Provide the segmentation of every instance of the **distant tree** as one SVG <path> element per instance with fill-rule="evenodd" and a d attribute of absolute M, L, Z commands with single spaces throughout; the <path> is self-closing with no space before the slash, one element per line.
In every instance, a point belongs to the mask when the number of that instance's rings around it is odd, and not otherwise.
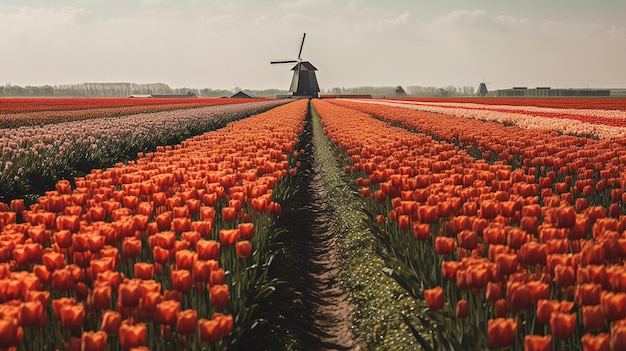
<path fill-rule="evenodd" d="M 397 86 L 395 89 L 395 95 L 398 97 L 405 97 L 407 95 L 405 91 L 402 87 L 403 86 Z"/>

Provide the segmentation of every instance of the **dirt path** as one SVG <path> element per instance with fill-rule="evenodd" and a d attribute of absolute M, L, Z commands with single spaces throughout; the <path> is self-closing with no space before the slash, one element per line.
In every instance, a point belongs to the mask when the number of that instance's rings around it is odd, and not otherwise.
<path fill-rule="evenodd" d="M 273 350 L 277 351 L 296 350 L 416 350 L 415 340 L 402 319 L 402 314 L 412 314 L 416 304 L 384 271 L 385 264 L 376 252 L 376 242 L 366 223 L 367 219 L 362 211 L 358 193 L 348 185 L 351 181 L 344 178 L 343 169 L 338 164 L 333 148 L 324 134 L 317 115 L 310 117 L 297 150 L 307 150 L 299 159 L 302 164 L 293 183 L 299 189 L 283 203 L 283 212 L 278 221 L 279 229 L 283 231 L 278 242 L 271 249 L 276 256 L 270 268 L 270 276 L 282 280 L 266 304 L 259 306 L 260 322 L 240 345 L 240 350 Z"/>
<path fill-rule="evenodd" d="M 299 237 L 293 240 L 294 249 L 301 254 L 301 275 L 303 283 L 296 295 L 301 296 L 301 302 L 305 312 L 302 316 L 303 337 L 302 348 L 312 350 L 360 350 L 351 329 L 352 325 L 352 307 L 340 279 L 340 260 L 338 256 L 337 238 L 334 226 L 333 211 L 329 204 L 329 199 L 322 176 L 317 146 L 313 141 L 313 126 L 309 123 L 303 137 L 307 151 L 300 160 L 302 164 L 300 171 L 304 180 L 298 202 L 292 213 L 287 213 L 284 219 L 294 227 L 290 231 Z"/>

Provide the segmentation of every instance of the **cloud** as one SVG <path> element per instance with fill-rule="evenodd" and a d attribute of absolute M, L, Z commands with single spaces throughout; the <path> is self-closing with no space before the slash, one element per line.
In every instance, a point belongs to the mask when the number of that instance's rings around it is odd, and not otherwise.
<path fill-rule="evenodd" d="M 279 5 L 279 7 L 289 9 L 294 9 L 309 8 L 313 6 L 322 5 L 327 5 L 331 4 L 331 0 L 298 0 L 296 1 L 284 2 Z"/>
<path fill-rule="evenodd" d="M 410 20 L 410 16 L 409 12 L 405 12 L 400 15 L 396 17 L 388 19 L 381 19 L 378 21 L 379 25 L 379 27 L 388 27 L 405 26 L 409 24 Z"/>
<path fill-rule="evenodd" d="M 476 10 L 472 11 L 466 10 L 458 10 L 448 13 L 447 15 L 436 18 L 428 27 L 434 31 L 470 32 L 483 31 L 509 31 L 516 30 L 527 27 L 531 24 L 530 20 L 526 18 L 519 18 L 507 15 L 493 15 L 483 10 Z"/>

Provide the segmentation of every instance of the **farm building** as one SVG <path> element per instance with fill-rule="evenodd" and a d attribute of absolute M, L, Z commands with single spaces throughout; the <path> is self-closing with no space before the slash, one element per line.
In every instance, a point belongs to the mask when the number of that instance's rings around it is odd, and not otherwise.
<path fill-rule="evenodd" d="M 231 98 L 252 98 L 252 96 L 242 91 L 238 91 L 238 92 L 231 96 Z"/>
<path fill-rule="evenodd" d="M 561 97 L 584 96 L 610 96 L 610 89 L 553 89 L 550 87 L 538 87 L 534 88 L 520 87 L 514 87 L 511 89 L 503 89 L 495 91 L 495 96 L 500 97 Z"/>

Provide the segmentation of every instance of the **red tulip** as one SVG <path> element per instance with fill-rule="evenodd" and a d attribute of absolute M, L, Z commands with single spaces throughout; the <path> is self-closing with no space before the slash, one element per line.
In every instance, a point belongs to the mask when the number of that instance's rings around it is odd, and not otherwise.
<path fill-rule="evenodd" d="M 74 305 L 67 305 L 60 308 L 59 313 L 61 323 L 63 328 L 72 331 L 76 331 L 81 329 L 83 325 L 85 317 L 85 309 L 83 303 L 79 303 Z"/>
<path fill-rule="evenodd" d="M 572 336 L 575 330 L 576 324 L 576 313 L 571 313 L 555 312 L 550 315 L 550 326 L 552 334 L 555 338 L 560 339 L 566 339 Z"/>
<path fill-rule="evenodd" d="M 610 341 L 609 334 L 605 333 L 600 333 L 595 335 L 588 333 L 581 337 L 581 343 L 584 351 L 610 351 Z"/>
<path fill-rule="evenodd" d="M 454 238 L 439 236 L 435 238 L 435 252 L 441 255 L 448 255 L 453 254 L 456 248 L 457 243 L 455 239 Z"/>
<path fill-rule="evenodd" d="M 220 243 L 214 240 L 199 240 L 196 245 L 196 251 L 198 254 L 198 259 L 203 260 L 218 260 L 220 255 Z"/>
<path fill-rule="evenodd" d="M 238 229 L 221 229 L 219 232 L 220 240 L 221 244 L 225 246 L 234 246 L 238 239 L 239 241 L 240 233 Z"/>
<path fill-rule="evenodd" d="M 175 233 L 178 235 L 182 234 L 183 232 L 192 230 L 192 223 L 191 218 L 185 217 L 183 218 L 174 218 L 172 222 L 172 226 Z"/>
<path fill-rule="evenodd" d="M 605 327 L 605 318 L 600 305 L 595 305 L 591 306 L 581 306 L 582 313 L 582 317 L 583 325 L 587 330 L 595 330 L 600 329 Z"/>
<path fill-rule="evenodd" d="M 69 291 L 73 289 L 75 281 L 74 277 L 71 271 L 66 268 L 58 269 L 52 272 L 51 281 L 51 287 L 57 290 L 62 291 Z"/>
<path fill-rule="evenodd" d="M 196 246 L 198 241 L 200 241 L 202 237 L 201 233 L 195 230 L 190 230 L 192 231 L 187 231 L 182 233 L 181 235 L 182 239 L 188 242 L 192 248 Z M 193 223 L 192 226 L 193 228 Z"/>
<path fill-rule="evenodd" d="M 142 242 L 138 239 L 134 237 L 124 237 L 122 244 L 122 253 L 124 257 L 132 259 L 137 258 L 141 254 Z"/>
<path fill-rule="evenodd" d="M 223 337 L 230 335 L 232 331 L 234 323 L 233 316 L 229 314 L 230 315 L 225 315 L 219 312 L 214 312 L 212 315 L 212 319 L 218 321 L 218 328 L 220 336 Z"/>
<path fill-rule="evenodd" d="M 552 336 L 550 335 L 545 336 L 537 335 L 526 335 L 524 338 L 524 351 L 548 351 L 552 350 Z"/>
<path fill-rule="evenodd" d="M 94 287 L 92 291 L 92 299 L 91 299 L 94 309 L 108 309 L 111 301 L 112 289 L 110 284 L 103 284 Z"/>
<path fill-rule="evenodd" d="M 449 280 L 456 280 L 457 272 L 458 271 L 460 266 L 461 266 L 461 263 L 457 261 L 442 261 L 441 265 L 442 267 L 442 271 L 444 279 Z"/>
<path fill-rule="evenodd" d="M 457 303 L 456 310 L 456 314 L 457 318 L 463 319 L 467 318 L 467 317 L 469 313 L 469 302 L 466 300 L 459 300 Z"/>
<path fill-rule="evenodd" d="M 428 308 L 434 310 L 441 310 L 444 306 L 444 298 L 443 289 L 440 285 L 432 289 L 424 289 L 424 297 Z"/>
<path fill-rule="evenodd" d="M 46 310 L 44 305 L 41 301 L 24 302 L 20 307 L 18 318 L 21 326 L 26 327 L 41 327 L 45 326 L 47 319 L 47 315 Z"/>
<path fill-rule="evenodd" d="M 611 350 L 626 350 L 626 326 L 624 322 L 619 323 L 615 323 L 611 326 L 610 335 L 610 344 Z"/>
<path fill-rule="evenodd" d="M 155 321 L 160 324 L 171 325 L 176 324 L 177 320 L 178 313 L 180 312 L 180 302 L 173 300 L 166 300 L 156 305 L 154 317 Z"/>
<path fill-rule="evenodd" d="M 533 305 L 533 300 L 528 286 L 526 282 L 508 281 L 508 291 L 507 298 L 513 307 L 519 309 L 530 309 Z"/>
<path fill-rule="evenodd" d="M 249 240 L 253 238 L 255 233 L 254 224 L 252 223 L 240 223 L 239 225 L 238 223 L 238 228 L 243 239 Z"/>
<path fill-rule="evenodd" d="M 92 331 L 83 332 L 81 339 L 81 350 L 85 350 L 104 351 L 106 346 L 107 339 L 107 335 L 105 332 L 101 331 L 96 332 Z"/>
<path fill-rule="evenodd" d="M 487 267 L 476 265 L 468 267 L 465 272 L 465 278 L 468 289 L 474 289 L 479 290 L 487 287 L 490 275 L 490 271 Z M 457 276 L 457 282 L 458 280 L 458 274 Z"/>
<path fill-rule="evenodd" d="M 253 251 L 251 242 L 250 241 L 245 240 L 241 241 L 236 242 L 236 254 L 241 258 L 247 258 L 251 256 Z"/>
<path fill-rule="evenodd" d="M 63 230 L 67 230 L 73 233 L 77 233 L 80 229 L 80 217 L 75 215 L 59 215 L 56 220 L 56 226 L 59 231 Z"/>
<path fill-rule="evenodd" d="M 163 297 L 160 292 L 154 291 L 148 291 L 143 293 L 141 300 L 141 309 L 146 312 L 150 313 L 155 311 L 157 305 L 163 301 Z"/>
<path fill-rule="evenodd" d="M 233 207 L 223 207 L 222 210 L 222 218 L 227 222 L 231 222 L 235 220 L 237 216 L 237 209 Z"/>
<path fill-rule="evenodd" d="M 139 262 L 134 264 L 134 277 L 143 280 L 150 280 L 154 278 L 155 269 L 154 264 L 152 264 L 145 262 Z"/>
<path fill-rule="evenodd" d="M 120 284 L 118 290 L 118 297 L 123 307 L 130 307 L 130 308 L 138 306 L 141 297 L 140 284 L 135 281 L 128 281 L 128 282 Z"/>
<path fill-rule="evenodd" d="M 167 231 L 171 229 L 171 226 L 173 217 L 171 211 L 167 211 L 160 214 L 155 218 L 159 231 Z"/>
<path fill-rule="evenodd" d="M 438 208 L 437 206 L 423 205 L 418 208 L 418 217 L 421 223 L 435 223 L 439 221 L 439 217 Z"/>
<path fill-rule="evenodd" d="M 430 229 L 430 225 L 427 223 L 414 223 L 413 226 L 413 232 L 414 236 L 417 240 L 424 241 L 430 239 L 432 236 Z"/>
<path fill-rule="evenodd" d="M 216 308 L 222 308 L 228 305 L 230 299 L 230 295 L 229 288 L 227 284 L 221 284 L 217 285 L 210 286 L 210 298 L 212 306 Z"/>
<path fill-rule="evenodd" d="M 65 266 L 65 256 L 61 253 L 50 251 L 42 254 L 42 259 L 45 266 L 48 271 L 52 272 Z"/>
<path fill-rule="evenodd" d="M 105 332 L 109 335 L 117 335 L 122 321 L 122 317 L 120 313 L 116 311 L 108 310 L 102 314 L 101 330 Z"/>
<path fill-rule="evenodd" d="M 180 292 L 184 293 L 188 291 L 192 288 L 193 282 L 190 271 L 183 269 L 177 270 L 171 270 L 171 276 L 172 284 L 173 288 Z"/>
<path fill-rule="evenodd" d="M 517 327 L 517 323 L 515 319 L 509 318 L 497 318 L 495 319 L 490 319 L 488 322 L 488 328 L 487 332 L 489 345 L 495 348 L 508 347 L 513 343 Z"/>
<path fill-rule="evenodd" d="M 615 321 L 626 318 L 626 293 L 620 292 L 616 293 L 608 292 L 602 292 L 600 298 L 600 303 L 602 307 L 603 312 L 605 316 L 608 321 Z"/>
<path fill-rule="evenodd" d="M 573 286 L 575 282 L 575 272 L 573 267 L 568 265 L 559 264 L 554 268 L 556 285 L 561 288 L 566 287 Z"/>
<path fill-rule="evenodd" d="M 503 276 L 507 276 L 517 271 L 518 265 L 518 258 L 517 254 L 507 254 L 503 253 L 496 256 L 496 268 L 499 273 Z"/>
<path fill-rule="evenodd" d="M 209 281 L 211 271 L 211 266 L 207 261 L 199 260 L 194 263 L 193 274 L 195 282 L 205 283 Z M 196 284 L 197 287 L 201 286 L 200 284 Z M 218 262 L 213 260 L 211 261 Z"/>
<path fill-rule="evenodd" d="M 520 219 L 520 228 L 530 234 L 537 234 L 537 232 L 539 225 L 539 219 L 536 217 L 527 217 L 525 216 Z"/>
<path fill-rule="evenodd" d="M 153 257 L 155 262 L 161 264 L 165 264 L 169 262 L 170 257 L 170 253 L 168 249 L 163 248 L 159 246 L 155 246 L 153 249 Z"/>
<path fill-rule="evenodd" d="M 176 269 L 181 269 L 191 271 L 195 262 L 198 258 L 198 253 L 185 249 L 181 250 L 175 252 Z"/>
<path fill-rule="evenodd" d="M 23 331 L 22 327 L 18 326 L 17 320 L 13 319 L 13 320 L 5 318 L 0 319 L 0 348 L 5 348 L 18 347 L 21 345 L 23 338 Z"/>
<path fill-rule="evenodd" d="M 463 230 L 457 235 L 457 239 L 459 247 L 469 250 L 472 250 L 477 247 L 478 241 L 478 236 L 476 232 L 472 230 Z"/>
<path fill-rule="evenodd" d="M 131 348 L 135 347 L 146 346 L 147 342 L 147 327 L 145 323 L 138 323 L 134 325 L 130 324 L 129 320 L 125 320 L 121 325 L 119 329 L 119 338 L 120 344 L 125 351 L 129 351 Z"/>
<path fill-rule="evenodd" d="M 499 208 L 500 207 L 498 202 L 494 200 L 485 200 L 481 202 L 480 203 L 480 217 L 486 219 L 491 219 L 495 218 L 498 214 Z"/>
<path fill-rule="evenodd" d="M 598 305 L 600 304 L 600 298 L 602 287 L 600 284 L 588 283 L 584 283 L 580 284 L 577 284 L 575 290 L 575 298 L 576 302 L 579 306 Z"/>
<path fill-rule="evenodd" d="M 198 330 L 199 336 L 201 341 L 209 343 L 213 343 L 218 341 L 221 338 L 218 321 L 214 320 L 210 320 L 202 318 L 198 322 Z"/>
<path fill-rule="evenodd" d="M 192 309 L 187 310 L 183 311 L 178 314 L 177 319 L 176 328 L 179 334 L 184 335 L 189 335 L 195 333 L 197 324 L 197 311 Z"/>
<path fill-rule="evenodd" d="M 54 240 L 57 245 L 61 248 L 67 248 L 71 246 L 72 244 L 72 233 L 68 230 L 59 230 L 54 233 Z"/>
<path fill-rule="evenodd" d="M 554 210 L 556 217 L 556 224 L 558 228 L 570 228 L 574 226 L 576 219 L 576 209 L 571 206 L 561 206 Z"/>

